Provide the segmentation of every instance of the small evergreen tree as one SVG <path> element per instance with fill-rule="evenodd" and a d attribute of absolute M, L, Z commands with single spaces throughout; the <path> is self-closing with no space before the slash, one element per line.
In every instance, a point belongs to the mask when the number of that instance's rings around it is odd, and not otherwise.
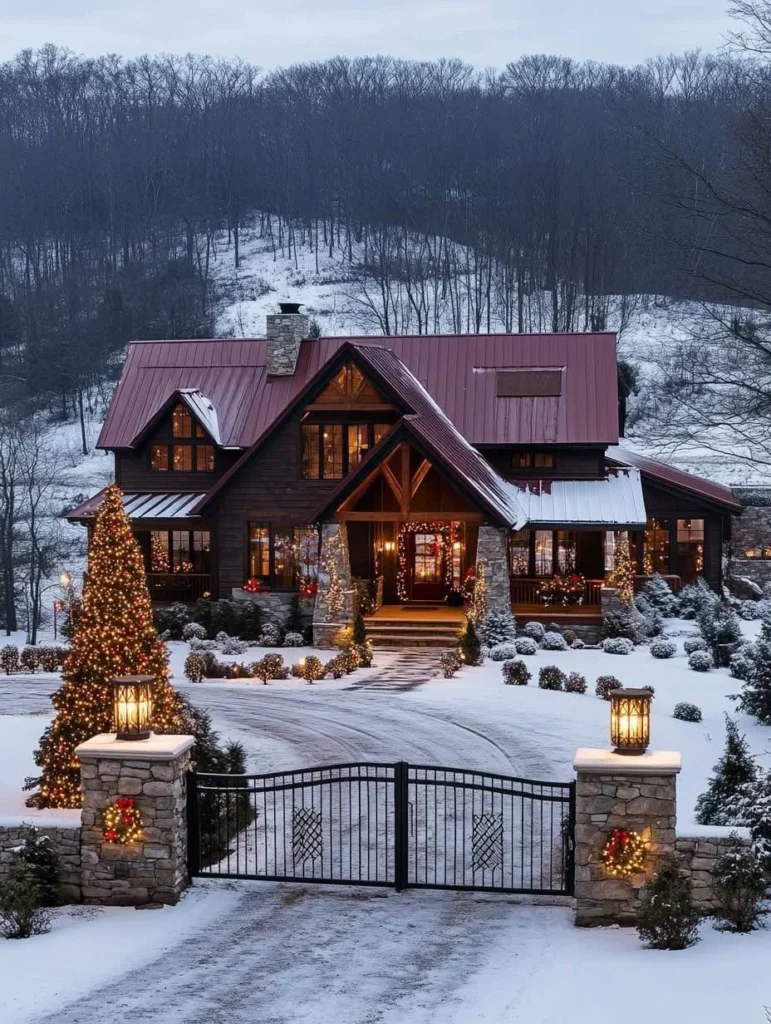
<path fill-rule="evenodd" d="M 727 665 L 728 659 L 723 657 L 721 649 L 726 645 L 736 644 L 740 642 L 743 636 L 739 619 L 734 611 L 721 603 L 711 605 L 706 604 L 699 614 L 698 620 L 701 633 L 711 650 L 715 664 L 720 665 L 724 660 Z"/>
<path fill-rule="evenodd" d="M 295 593 L 292 597 L 288 616 L 284 625 L 286 633 L 297 633 L 302 634 L 305 626 L 305 622 L 302 613 L 299 594 Z"/>
<path fill-rule="evenodd" d="M 751 833 L 753 850 L 760 859 L 766 872 L 771 876 L 771 772 L 760 772 L 758 778 L 742 786 L 728 801 L 721 817 L 722 824 L 748 827 Z"/>
<path fill-rule="evenodd" d="M 464 664 L 470 666 L 480 665 L 483 660 L 481 650 L 481 645 L 473 619 L 470 615 L 466 620 L 466 623 L 460 635 L 460 644 L 461 658 Z"/>
<path fill-rule="evenodd" d="M 42 907 L 41 896 L 34 869 L 19 857 L 14 857 L 11 862 L 8 873 L 0 885 L 0 934 L 7 938 L 20 939 L 50 931 L 50 914 Z"/>
<path fill-rule="evenodd" d="M 486 647 L 491 648 L 503 643 L 513 643 L 516 639 L 516 621 L 514 615 L 509 611 L 489 611 L 479 624 L 478 633 L 481 644 Z"/>
<path fill-rule="evenodd" d="M 766 888 L 766 877 L 760 858 L 736 837 L 728 850 L 715 863 L 713 870 L 713 890 L 717 901 L 715 915 L 727 931 L 748 932 L 755 928 L 761 915 L 761 904 Z"/>
<path fill-rule="evenodd" d="M 725 816 L 729 811 L 731 803 L 744 786 L 756 782 L 757 772 L 746 738 L 739 734 L 737 722 L 726 715 L 726 738 L 724 752 L 714 769 L 714 774 L 709 780 L 707 791 L 698 798 L 695 811 L 696 821 L 701 824 L 736 824 L 725 820 Z"/>
<path fill-rule="evenodd" d="M 631 559 L 629 543 L 627 536 L 617 534 L 613 562 L 613 568 L 609 574 L 607 582 L 610 587 L 616 588 L 618 597 L 622 604 L 628 608 L 632 604 L 634 596 L 634 567 Z"/>
<path fill-rule="evenodd" d="M 677 950 L 686 948 L 698 941 L 698 926 L 701 914 L 693 898 L 691 880 L 681 874 L 677 863 L 673 856 L 662 860 L 659 871 L 643 888 L 637 922 L 638 934 L 648 948 Z"/>
<path fill-rule="evenodd" d="M 363 645 L 367 643 L 367 633 L 364 618 L 360 611 L 356 613 L 353 624 L 352 640 L 355 645 Z"/>
<path fill-rule="evenodd" d="M 660 574 L 654 574 L 645 584 L 641 590 L 638 600 L 643 599 L 665 617 L 672 617 L 677 615 L 678 609 L 678 600 L 667 583 Z"/>
<path fill-rule="evenodd" d="M 27 866 L 37 887 L 39 903 L 44 907 L 51 907 L 59 905 L 61 901 L 60 884 L 60 865 L 57 847 L 49 836 L 44 835 L 34 826 L 26 833 L 23 843 L 14 852 L 14 857 Z"/>
<path fill-rule="evenodd" d="M 747 679 L 744 683 L 739 702 L 740 709 L 754 716 L 764 725 L 771 725 L 771 618 L 763 619 L 760 634 L 754 646 L 755 651 Z"/>

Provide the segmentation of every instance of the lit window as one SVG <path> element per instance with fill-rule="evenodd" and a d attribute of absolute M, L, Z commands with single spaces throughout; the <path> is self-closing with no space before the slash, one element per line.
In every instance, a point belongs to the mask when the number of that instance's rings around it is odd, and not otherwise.
<path fill-rule="evenodd" d="M 325 479 L 341 479 L 343 475 L 343 424 L 328 424 L 323 426 L 322 435 L 322 474 Z"/>
<path fill-rule="evenodd" d="M 196 448 L 196 467 L 197 471 L 210 472 L 214 472 L 215 454 L 215 450 L 213 445 L 198 445 Z"/>
<path fill-rule="evenodd" d="M 318 530 L 312 527 L 296 527 L 294 531 L 294 543 L 296 570 L 298 574 L 306 580 L 316 580 L 318 576 L 319 550 L 319 535 Z"/>
<path fill-rule="evenodd" d="M 172 416 L 172 433 L 175 438 L 192 438 L 193 434 L 193 420 L 190 412 L 184 405 L 179 405 L 175 407 Z"/>
<path fill-rule="evenodd" d="M 645 533 L 644 562 L 644 571 L 648 576 L 655 573 L 670 574 L 670 520 L 653 519 L 648 521 Z"/>
<path fill-rule="evenodd" d="M 291 589 L 294 584 L 295 567 L 294 546 L 294 538 L 292 529 L 275 529 L 273 535 L 273 585 L 282 589 Z"/>
<path fill-rule="evenodd" d="M 150 568 L 152 573 L 168 573 L 170 570 L 169 547 L 169 536 L 167 531 L 152 531 L 150 535 Z"/>
<path fill-rule="evenodd" d="M 531 530 L 521 530 L 510 535 L 510 556 L 511 574 L 515 576 L 529 576 Z"/>
<path fill-rule="evenodd" d="M 539 468 L 552 468 L 554 463 L 553 454 L 545 452 L 537 452 L 522 451 L 514 453 L 513 459 L 515 467 L 524 469 Z"/>
<path fill-rule="evenodd" d="M 151 469 L 154 471 L 169 471 L 169 454 L 167 445 L 152 445 L 151 452 Z"/>
<path fill-rule="evenodd" d="M 360 424 L 356 425 L 348 425 L 347 429 L 348 441 L 348 467 L 349 471 L 355 468 L 362 460 L 365 456 L 369 448 L 369 426 L 365 424 Z"/>
<path fill-rule="evenodd" d="M 561 530 L 556 532 L 557 542 L 557 568 L 559 573 L 564 574 L 569 574 L 575 572 L 576 566 L 576 534 L 572 531 L 563 531 Z"/>
<path fill-rule="evenodd" d="M 260 525 L 251 525 L 249 531 L 249 576 L 268 580 L 270 573 L 270 555 L 269 551 L 270 533 L 268 526 Z"/>
<path fill-rule="evenodd" d="M 209 531 L 194 531 L 192 534 L 191 560 L 193 565 L 193 572 L 207 574 L 210 570 L 210 535 Z"/>
<path fill-rule="evenodd" d="M 553 572 L 553 536 L 552 531 L 538 530 L 535 533 L 535 576 L 550 576 Z"/>
<path fill-rule="evenodd" d="M 189 573 L 193 571 L 193 567 L 191 549 L 191 537 L 189 531 L 171 531 L 172 547 L 172 571 L 176 573 Z"/>
<path fill-rule="evenodd" d="M 676 548 L 674 572 L 684 580 L 690 581 L 703 574 L 704 564 L 704 543 L 705 535 L 703 519 L 678 519 L 676 526 Z"/>
<path fill-rule="evenodd" d="M 173 471 L 191 472 L 193 468 L 193 448 L 189 445 L 173 445 Z"/>
<path fill-rule="evenodd" d="M 373 443 L 376 444 L 387 434 L 390 428 L 390 424 L 374 424 L 374 439 Z"/>

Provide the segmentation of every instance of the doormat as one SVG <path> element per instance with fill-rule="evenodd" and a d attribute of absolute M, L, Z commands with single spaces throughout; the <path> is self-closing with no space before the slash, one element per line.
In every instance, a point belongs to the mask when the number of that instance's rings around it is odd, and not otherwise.
<path fill-rule="evenodd" d="M 418 611 L 428 611 L 432 612 L 440 610 L 439 606 L 433 606 L 420 604 L 420 605 L 412 604 L 414 605 L 401 607 L 402 612 L 407 613 Z"/>

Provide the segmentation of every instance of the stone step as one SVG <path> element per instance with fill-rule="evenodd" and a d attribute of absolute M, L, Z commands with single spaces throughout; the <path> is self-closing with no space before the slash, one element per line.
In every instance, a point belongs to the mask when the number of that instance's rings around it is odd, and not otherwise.
<path fill-rule="evenodd" d="M 368 638 L 374 647 L 380 649 L 392 647 L 398 649 L 416 647 L 429 647 L 446 649 L 457 644 L 457 639 L 456 635 L 427 634 L 419 635 L 409 631 L 380 634 L 369 631 Z"/>

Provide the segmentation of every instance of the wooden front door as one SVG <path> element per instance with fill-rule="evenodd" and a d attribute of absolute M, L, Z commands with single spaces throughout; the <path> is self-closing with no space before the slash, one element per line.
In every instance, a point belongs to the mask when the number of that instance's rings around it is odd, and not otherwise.
<path fill-rule="evenodd" d="M 446 594 L 445 558 L 442 533 L 428 532 L 414 532 L 408 534 L 408 569 L 410 581 L 410 598 L 414 601 L 444 601 Z"/>

